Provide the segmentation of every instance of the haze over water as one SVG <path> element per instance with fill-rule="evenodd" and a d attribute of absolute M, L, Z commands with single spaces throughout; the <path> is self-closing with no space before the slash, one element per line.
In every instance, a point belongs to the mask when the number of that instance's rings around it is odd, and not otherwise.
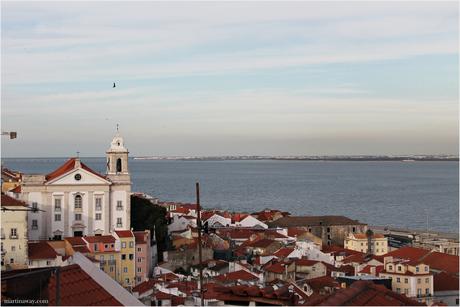
<path fill-rule="evenodd" d="M 381 162 L 295 161 L 186 161 L 130 160 L 129 165 L 133 185 L 131 190 L 146 193 L 159 198 L 163 201 L 172 201 L 195 202 L 195 182 L 199 181 L 201 185 L 201 203 L 206 208 L 216 208 L 228 210 L 253 212 L 266 208 L 279 209 L 298 215 L 343 215 L 374 225 L 385 225 L 418 229 L 426 229 L 428 215 L 428 228 L 432 230 L 452 232 L 458 232 L 459 196 L 458 162 Z M 27 173 L 49 173 L 67 159 L 59 158 L 29 159 L 14 159 L 2 159 L 4 166 Z M 105 173 L 105 158 L 82 158 L 83 162 L 100 173 Z"/>

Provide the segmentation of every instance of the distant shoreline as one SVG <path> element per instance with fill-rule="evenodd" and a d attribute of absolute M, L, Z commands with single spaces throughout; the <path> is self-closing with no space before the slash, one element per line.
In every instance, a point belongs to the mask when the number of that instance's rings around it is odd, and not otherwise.
<path fill-rule="evenodd" d="M 275 157 L 253 156 L 239 156 L 217 157 L 154 157 L 134 157 L 133 160 L 167 160 L 190 161 L 229 161 L 234 160 L 239 161 L 246 160 L 251 161 L 264 160 L 287 161 L 397 161 L 404 162 L 435 161 L 459 161 L 459 157 L 443 156 L 420 156 L 416 157 L 400 156 L 348 156 L 308 157 Z"/>
<path fill-rule="evenodd" d="M 432 161 L 449 162 L 459 162 L 459 157 L 448 155 L 419 155 L 415 156 L 138 156 L 130 157 L 131 160 L 135 160 L 182 161 L 271 161 L 315 161 L 319 162 L 326 161 L 340 161 L 361 162 L 384 161 L 404 162 L 408 163 L 413 162 L 428 162 Z M 67 159 L 70 157 L 3 157 L 0 159 L 35 159 L 39 160 L 50 159 Z M 81 159 L 103 159 L 106 157 L 91 157 L 82 156 Z"/>

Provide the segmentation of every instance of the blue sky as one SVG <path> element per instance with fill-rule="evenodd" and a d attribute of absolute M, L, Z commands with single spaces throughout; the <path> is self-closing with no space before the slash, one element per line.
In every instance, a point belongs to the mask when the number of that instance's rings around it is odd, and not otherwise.
<path fill-rule="evenodd" d="M 18 139 L 10 141 L 2 140 L 2 155 L 13 157 L 36 156 L 73 156 L 77 150 L 84 156 L 103 156 L 118 123 L 132 155 L 212 155 L 243 154 L 276 155 L 355 154 L 456 154 L 458 150 L 458 3 L 454 2 L 174 2 L 2 2 L 2 130 L 18 130 Z"/>

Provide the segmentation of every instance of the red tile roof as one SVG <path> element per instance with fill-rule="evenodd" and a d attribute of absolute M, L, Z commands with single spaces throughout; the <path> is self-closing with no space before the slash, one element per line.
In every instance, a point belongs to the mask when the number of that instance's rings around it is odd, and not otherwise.
<path fill-rule="evenodd" d="M 76 163 L 77 158 L 71 158 L 58 168 L 45 176 L 46 181 L 50 181 L 63 175 L 75 169 Z M 81 168 L 103 179 L 107 180 L 107 179 L 104 175 L 99 174 L 84 164 L 84 163 L 80 162 Z"/>
<path fill-rule="evenodd" d="M 294 260 L 297 266 L 312 266 L 318 263 L 319 261 L 312 260 L 306 259 L 296 259 Z"/>
<path fill-rule="evenodd" d="M 32 260 L 49 259 L 55 259 L 58 255 L 54 249 L 45 241 L 40 241 L 38 242 L 28 243 L 28 258 Z"/>
<path fill-rule="evenodd" d="M 431 252 L 421 259 L 423 263 L 430 266 L 430 269 L 444 271 L 450 274 L 459 274 L 459 256 L 453 255 L 437 252 Z"/>
<path fill-rule="evenodd" d="M 285 258 L 289 256 L 294 250 L 294 248 L 290 248 L 286 247 L 285 248 L 281 248 L 274 253 L 273 255 L 279 258 Z"/>
<path fill-rule="evenodd" d="M 146 241 L 147 231 L 134 231 L 135 241 L 136 244 L 146 244 Z"/>
<path fill-rule="evenodd" d="M 247 271 L 243 270 L 237 270 L 239 271 L 232 272 L 222 275 L 217 276 L 215 279 L 222 282 L 231 281 L 236 281 L 240 280 L 249 281 L 254 281 L 259 279 L 256 275 Z"/>
<path fill-rule="evenodd" d="M 27 207 L 27 205 L 26 203 L 11 197 L 5 194 L 1 194 L 1 206 L 14 206 Z"/>
<path fill-rule="evenodd" d="M 319 277 L 311 279 L 306 280 L 306 282 L 314 291 L 318 291 L 326 287 L 333 288 L 339 288 L 340 286 L 338 282 L 336 280 L 329 276 L 321 276 L 323 277 Z"/>
<path fill-rule="evenodd" d="M 21 193 L 22 191 L 22 187 L 23 186 L 19 185 L 17 186 L 9 191 L 12 191 L 10 192 L 17 193 Z"/>
<path fill-rule="evenodd" d="M 67 237 L 63 239 L 66 241 L 67 241 L 73 246 L 79 245 L 86 246 L 87 243 L 84 241 L 82 237 Z"/>
<path fill-rule="evenodd" d="M 263 238 L 265 239 L 260 239 L 255 241 L 249 242 L 245 245 L 249 247 L 260 248 L 266 248 L 273 244 L 274 243 L 276 243 L 277 242 L 271 239 L 269 239 Z"/>
<path fill-rule="evenodd" d="M 306 303 L 309 305 L 332 306 L 422 306 L 424 305 L 403 295 L 393 292 L 382 285 L 377 285 L 370 281 L 356 281 L 347 288 L 341 289 L 326 297 L 320 298 L 315 302 L 311 301 L 311 300 Z"/>
<path fill-rule="evenodd" d="M 90 253 L 91 251 L 85 246 L 73 246 L 72 248 L 75 252 L 79 252 L 83 254 Z"/>
<path fill-rule="evenodd" d="M 363 233 L 354 233 L 353 236 L 357 239 L 367 239 L 367 235 Z M 384 235 L 382 234 L 373 234 L 372 238 L 375 239 L 385 238 L 384 237 Z"/>
<path fill-rule="evenodd" d="M 71 265 L 60 268 L 60 304 L 66 306 L 88 306 L 92 305 L 107 306 L 121 306 L 122 304 L 118 301 L 98 283 L 94 280 L 76 264 Z M 50 279 L 48 287 L 49 296 L 49 306 L 56 306 L 56 278 L 54 274 Z"/>
<path fill-rule="evenodd" d="M 413 264 L 422 262 L 427 265 L 429 265 L 431 269 L 442 271 L 452 274 L 459 274 L 459 256 L 451 255 L 443 253 L 435 252 L 428 250 L 419 248 L 409 247 L 404 247 L 397 250 L 387 253 L 385 257 L 389 256 L 393 256 L 395 258 L 410 260 Z"/>
<path fill-rule="evenodd" d="M 277 263 L 270 264 L 263 268 L 265 271 L 278 274 L 283 274 L 286 270 L 286 268 L 287 264 L 281 262 L 277 262 Z"/>
<path fill-rule="evenodd" d="M 440 291 L 458 291 L 459 289 L 459 280 L 458 276 L 454 276 L 446 273 L 445 272 L 441 272 L 439 273 L 434 275 L 433 279 L 434 289 L 435 292 Z"/>
<path fill-rule="evenodd" d="M 119 230 L 114 232 L 121 238 L 132 238 L 134 236 L 132 231 L 130 230 Z"/>
<path fill-rule="evenodd" d="M 115 239 L 112 235 L 106 235 L 102 236 L 89 236 L 83 237 L 84 239 L 85 240 L 90 243 L 115 243 L 116 240 Z"/>
<path fill-rule="evenodd" d="M 375 271 L 373 275 L 378 276 L 379 276 L 380 272 L 384 271 L 384 267 L 383 265 L 377 266 L 366 265 L 360 272 L 359 270 L 359 273 L 372 274 L 371 269 L 371 268 L 375 268 Z"/>
<path fill-rule="evenodd" d="M 154 289 L 153 288 L 155 284 L 158 280 L 153 279 L 149 279 L 149 280 L 143 282 L 135 286 L 132 290 L 132 292 L 136 292 L 140 294 L 142 294 L 152 289 Z"/>

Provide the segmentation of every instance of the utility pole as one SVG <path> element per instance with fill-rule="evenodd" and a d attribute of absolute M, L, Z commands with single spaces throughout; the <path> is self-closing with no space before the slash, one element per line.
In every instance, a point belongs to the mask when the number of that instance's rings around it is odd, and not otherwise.
<path fill-rule="evenodd" d="M 200 304 L 204 307 L 204 299 L 203 278 L 202 256 L 201 234 L 201 214 L 200 201 L 199 182 L 196 182 L 196 186 L 197 212 L 197 218 L 198 240 L 199 262 L 200 293 L 200 300 L 201 300 Z"/>

